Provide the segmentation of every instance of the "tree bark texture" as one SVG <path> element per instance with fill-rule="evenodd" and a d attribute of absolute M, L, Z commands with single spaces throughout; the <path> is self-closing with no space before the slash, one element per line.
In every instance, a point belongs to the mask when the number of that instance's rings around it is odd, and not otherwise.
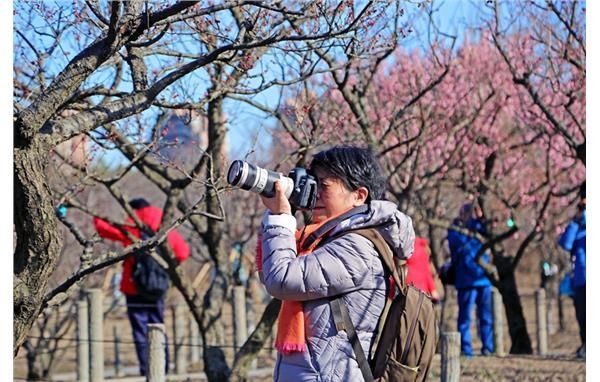
<path fill-rule="evenodd" d="M 222 318 L 222 311 L 223 303 L 226 299 L 229 286 L 229 270 L 228 257 L 224 247 L 223 238 L 224 224 L 217 222 L 208 222 L 205 239 L 209 254 L 215 265 L 215 278 L 204 299 L 202 324 L 204 335 L 204 356 L 205 372 L 209 381 L 221 381 L 225 378 L 229 378 L 230 370 L 225 359 L 225 353 L 217 347 L 224 344 L 224 334 Z M 223 98 L 218 98 L 211 101 L 208 106 L 208 122 L 209 150 L 212 160 L 207 169 L 207 178 L 209 182 L 213 179 L 218 179 L 225 160 L 221 155 L 224 147 L 226 131 L 222 111 Z M 207 212 L 214 214 L 221 214 L 221 208 L 217 190 L 212 188 L 207 191 Z"/>
<path fill-rule="evenodd" d="M 51 192 L 45 180 L 48 153 L 37 140 L 33 140 L 26 148 L 14 148 L 14 227 L 17 242 L 14 253 L 13 286 L 14 317 L 13 322 L 13 352 L 15 356 L 18 349 L 25 339 L 39 313 L 39 309 L 47 286 L 47 281 L 55 268 L 62 244 L 62 240 L 55 217 Z"/>
<path fill-rule="evenodd" d="M 530 338 L 527 330 L 526 323 L 521 302 L 516 283 L 514 269 L 510 266 L 512 259 L 508 257 L 496 257 L 495 262 L 500 274 L 500 280 L 497 284 L 497 287 L 502 296 L 504 304 L 506 317 L 509 328 L 509 332 L 511 340 L 510 354 L 532 354 L 533 352 Z"/>

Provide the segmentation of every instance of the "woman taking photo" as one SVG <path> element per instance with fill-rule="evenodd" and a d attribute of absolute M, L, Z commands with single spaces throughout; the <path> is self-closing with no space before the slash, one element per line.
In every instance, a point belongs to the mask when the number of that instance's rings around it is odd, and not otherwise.
<path fill-rule="evenodd" d="M 371 241 L 356 233 L 344 232 L 364 228 L 376 228 L 398 258 L 409 258 L 413 250 L 414 232 L 410 218 L 399 211 L 394 203 L 381 200 L 386 185 L 379 165 L 371 150 L 354 147 L 335 147 L 314 155 L 309 171 L 317 178 L 317 198 L 310 224 L 299 230 L 290 205 L 278 182 L 275 187 L 276 193 L 273 198 L 261 198 L 267 210 L 263 219 L 261 234 L 261 251 L 257 264 L 265 287 L 273 297 L 283 300 L 279 317 L 275 345 L 278 355 L 274 373 L 274 381 L 360 381 L 364 379 L 346 331 L 337 331 L 329 302 L 332 297 L 342 295 L 364 352 L 369 358 L 372 343 L 390 286 L 381 260 Z"/>

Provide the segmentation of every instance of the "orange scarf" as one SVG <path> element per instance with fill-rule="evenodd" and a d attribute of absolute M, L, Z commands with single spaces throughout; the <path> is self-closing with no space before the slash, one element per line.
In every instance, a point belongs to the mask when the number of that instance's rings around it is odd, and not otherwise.
<path fill-rule="evenodd" d="M 306 345 L 305 326 L 302 301 L 295 301 L 283 300 L 279 314 L 278 319 L 277 333 L 275 343 L 275 348 L 281 353 L 286 355 L 295 352 L 301 352 L 306 351 Z M 305 226 L 303 230 L 297 230 L 295 234 L 297 246 L 297 252 L 298 256 L 302 256 L 310 254 L 320 242 L 321 238 L 316 239 L 308 248 L 303 248 L 304 241 L 314 232 L 324 224 L 335 217 L 333 217 L 325 221 L 317 224 L 312 224 Z M 262 258 L 261 241 L 259 236 L 257 247 L 256 265 L 262 271 Z"/>
<path fill-rule="evenodd" d="M 299 301 L 295 301 L 283 300 L 279 314 L 278 321 L 277 334 L 275 342 L 275 348 L 283 354 L 289 354 L 293 352 L 302 352 L 306 351 L 305 330 L 303 308 L 303 302 Z M 314 248 L 318 245 L 320 238 L 316 240 L 307 248 L 303 248 L 303 244 L 306 238 L 320 227 L 325 222 L 318 224 L 312 224 L 305 226 L 304 231 L 298 230 L 296 232 L 297 252 L 298 256 L 302 256 L 310 254 Z"/>

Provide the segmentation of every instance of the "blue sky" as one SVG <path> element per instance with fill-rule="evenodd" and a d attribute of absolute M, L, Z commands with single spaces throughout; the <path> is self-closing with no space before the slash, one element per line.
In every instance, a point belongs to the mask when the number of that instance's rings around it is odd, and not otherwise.
<path fill-rule="evenodd" d="M 231 123 L 229 140 L 230 146 L 230 153 L 234 154 L 245 153 L 250 150 L 253 140 L 248 138 L 257 136 L 263 145 L 268 146 L 271 142 L 269 130 L 278 124 L 276 119 L 265 113 L 242 103 L 229 101 L 227 106 L 231 116 L 235 116 L 235 123 Z M 441 2 L 436 2 L 436 8 L 439 7 L 435 17 L 439 22 L 439 26 L 442 31 L 458 36 L 458 43 L 462 40 L 464 28 L 477 18 L 476 8 L 469 0 L 448 0 Z M 277 104 L 280 88 L 273 87 L 255 96 L 255 100 L 269 107 L 273 108 Z M 406 48 L 415 47 L 420 44 L 419 40 L 408 38 L 404 43 Z M 415 28 L 424 31 L 424 25 L 420 25 Z"/>
<path fill-rule="evenodd" d="M 233 100 L 225 100 L 225 112 L 228 117 L 230 156 L 239 157 L 250 151 L 254 142 L 258 141 L 259 145 L 256 156 L 260 156 L 261 148 L 267 148 L 270 144 L 270 130 L 277 124 L 276 120 L 263 112 L 244 103 Z M 476 8 L 471 1 L 447 0 L 433 3 L 437 9 L 436 18 L 442 31 L 450 34 L 459 36 L 459 43 L 466 26 L 474 21 Z M 59 72 L 76 53 L 90 42 L 83 39 L 77 40 L 75 33 L 65 36 L 65 41 L 61 48 L 64 54 L 55 56 L 60 60 L 48 61 L 47 65 L 49 72 Z M 189 89 L 193 89 L 193 93 L 188 95 L 191 100 L 197 100 L 206 90 L 209 83 L 207 74 L 202 68 L 188 75 L 183 80 Z M 279 98 L 280 87 L 273 87 L 253 97 L 254 100 L 271 108 L 275 107 Z M 105 83 L 113 76 L 114 69 L 110 68 L 105 70 L 100 70 L 87 81 L 88 86 L 97 83 Z M 144 112 L 138 117 L 147 128 L 145 133 L 149 134 L 158 114 L 154 108 Z M 104 161 L 115 164 L 122 163 L 124 158 L 118 150 L 111 150 L 102 156 Z M 403 46 L 409 49 L 422 43 L 426 35 L 418 36 L 414 35 L 402 41 Z M 186 47 L 182 51 L 193 53 L 198 49 L 196 44 L 187 44 L 183 40 L 176 43 Z M 159 96 L 170 99 L 172 92 L 177 92 L 176 85 L 170 87 Z M 124 81 L 121 90 L 130 91 L 132 86 L 130 81 Z M 414 29 L 418 31 L 426 31 L 426 24 L 416 25 Z M 18 65 L 24 57 L 14 57 L 14 64 Z M 130 119 L 118 123 L 122 126 L 131 125 Z M 128 78 L 128 66 L 124 65 L 125 74 L 123 78 Z M 152 57 L 147 63 L 150 69 L 153 67 Z M 38 19 L 34 23 L 44 25 L 44 20 Z M 26 6 L 34 3 L 20 3 L 20 6 Z M 40 39 L 47 44 L 51 39 Z"/>

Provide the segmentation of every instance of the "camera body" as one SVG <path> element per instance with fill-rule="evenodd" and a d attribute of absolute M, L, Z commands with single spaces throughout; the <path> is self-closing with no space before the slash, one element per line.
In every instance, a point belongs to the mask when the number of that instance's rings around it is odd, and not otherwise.
<path fill-rule="evenodd" d="M 303 210 L 309 210 L 314 208 L 316 200 L 317 188 L 317 183 L 315 177 L 310 175 L 306 169 L 299 167 L 292 169 L 288 176 L 256 166 L 241 160 L 235 160 L 230 166 L 228 173 L 227 180 L 230 185 L 254 192 L 258 193 L 263 196 L 270 198 L 275 195 L 274 185 L 275 181 L 280 181 L 283 187 L 285 196 L 289 199 L 290 205 L 296 209 Z"/>
<path fill-rule="evenodd" d="M 288 177 L 292 179 L 294 186 L 294 188 L 289 198 L 290 204 L 301 210 L 312 210 L 315 206 L 317 190 L 317 183 L 315 178 L 307 172 L 307 170 L 301 167 L 296 167 L 290 171 Z"/>

